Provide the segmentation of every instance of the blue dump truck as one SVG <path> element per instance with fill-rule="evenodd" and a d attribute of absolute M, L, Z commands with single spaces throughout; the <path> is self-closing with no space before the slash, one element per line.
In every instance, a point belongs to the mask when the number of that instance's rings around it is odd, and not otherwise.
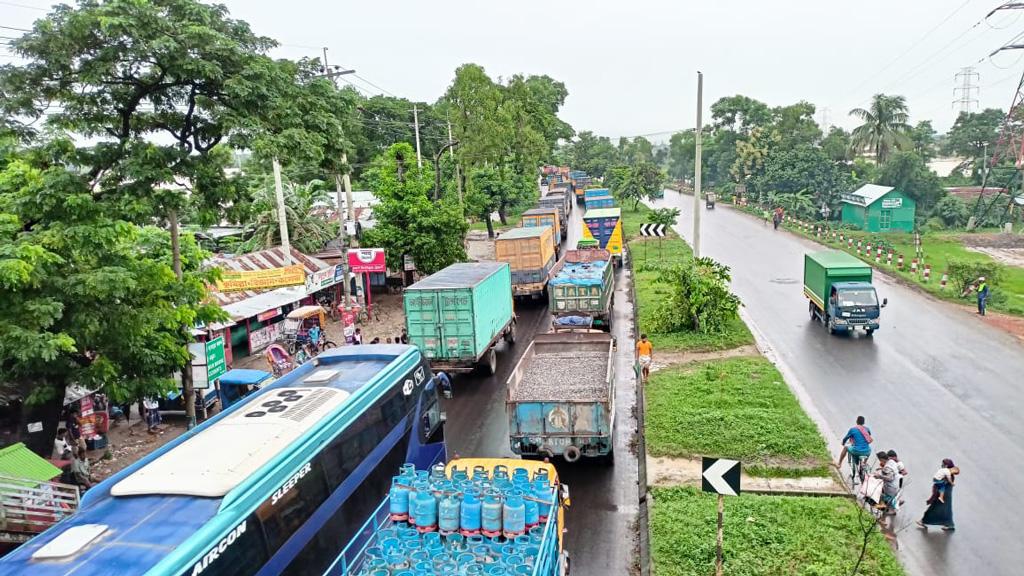
<path fill-rule="evenodd" d="M 506 409 L 509 425 L 511 450 L 525 458 L 546 458 L 561 457 L 571 464 L 583 457 L 602 458 L 609 464 L 613 459 L 615 410 L 614 399 L 613 338 L 607 333 L 588 331 L 543 334 L 536 336 L 513 371 L 507 383 Z"/>
<path fill-rule="evenodd" d="M 845 252 L 829 250 L 806 254 L 804 262 L 804 294 L 809 300 L 809 312 L 811 320 L 822 322 L 832 335 L 840 331 L 851 332 L 860 327 L 869 336 L 879 328 L 880 309 L 887 305 L 887 299 L 879 300 L 872 282 L 872 267 Z"/>
<path fill-rule="evenodd" d="M 404 299 L 406 326 L 411 343 L 417 346 L 430 361 L 432 368 L 452 372 L 469 372 L 479 367 L 488 374 L 494 374 L 497 367 L 496 345 L 502 339 L 512 345 L 515 340 L 515 321 L 510 266 L 504 262 L 480 262 L 476 263 L 456 263 L 406 288 Z"/>
<path fill-rule="evenodd" d="M 492 575 L 567 576 L 570 572 L 569 553 L 564 550 L 565 510 L 571 504 L 567 485 L 560 483 L 555 466 L 546 462 L 529 462 L 508 458 L 458 458 L 427 470 L 418 470 L 409 463 L 394 471 L 389 494 L 359 532 L 372 536 L 352 542 L 359 550 L 346 550 L 343 557 L 356 556 L 349 566 L 336 566 L 330 573 L 344 576 L 409 575 Z"/>

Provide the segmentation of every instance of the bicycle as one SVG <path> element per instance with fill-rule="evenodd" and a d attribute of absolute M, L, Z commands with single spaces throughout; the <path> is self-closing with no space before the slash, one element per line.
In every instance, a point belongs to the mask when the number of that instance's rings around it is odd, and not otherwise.
<path fill-rule="evenodd" d="M 867 456 L 857 455 L 848 451 L 847 458 L 850 468 L 850 484 L 852 489 L 863 482 L 867 475 Z"/>

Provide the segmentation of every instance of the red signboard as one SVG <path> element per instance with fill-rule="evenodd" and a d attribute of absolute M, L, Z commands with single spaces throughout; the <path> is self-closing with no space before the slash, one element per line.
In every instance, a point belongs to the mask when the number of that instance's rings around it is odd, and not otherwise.
<path fill-rule="evenodd" d="M 373 248 L 363 249 L 348 249 L 348 265 L 352 273 L 382 273 L 386 271 L 385 251 L 381 248 Z"/>

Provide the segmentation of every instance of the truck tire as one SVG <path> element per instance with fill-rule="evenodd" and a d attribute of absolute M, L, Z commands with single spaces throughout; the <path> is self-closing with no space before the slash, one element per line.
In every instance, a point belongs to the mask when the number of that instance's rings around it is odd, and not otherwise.
<path fill-rule="evenodd" d="M 480 365 L 486 375 L 491 376 L 496 373 L 497 364 L 496 351 L 492 346 L 486 353 Z"/>
<path fill-rule="evenodd" d="M 569 445 L 564 449 L 563 453 L 563 457 L 567 463 L 573 463 L 579 460 L 582 454 L 579 448 L 573 445 Z"/>
<path fill-rule="evenodd" d="M 504 335 L 504 341 L 510 345 L 514 345 L 516 337 L 516 326 L 515 322 L 512 322 Z"/>
<path fill-rule="evenodd" d="M 833 335 L 837 332 L 832 324 L 830 316 L 826 315 L 825 318 L 825 325 L 829 333 L 829 334 Z"/>
<path fill-rule="evenodd" d="M 870 328 L 866 328 L 865 331 L 866 336 L 870 337 L 873 336 L 874 329 Z"/>
<path fill-rule="evenodd" d="M 817 315 L 816 308 L 813 302 L 809 300 L 809 307 L 810 319 L 813 321 L 817 319 Z"/>

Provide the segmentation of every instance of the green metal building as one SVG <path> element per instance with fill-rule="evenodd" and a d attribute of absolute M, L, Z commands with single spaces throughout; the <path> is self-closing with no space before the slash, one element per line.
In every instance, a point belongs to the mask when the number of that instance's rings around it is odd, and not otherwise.
<path fill-rule="evenodd" d="M 915 224 L 916 204 L 913 199 L 892 187 L 868 184 L 851 193 L 843 195 L 841 222 L 857 226 L 861 230 L 872 232 L 880 232 L 899 231 L 912 232 Z"/>

